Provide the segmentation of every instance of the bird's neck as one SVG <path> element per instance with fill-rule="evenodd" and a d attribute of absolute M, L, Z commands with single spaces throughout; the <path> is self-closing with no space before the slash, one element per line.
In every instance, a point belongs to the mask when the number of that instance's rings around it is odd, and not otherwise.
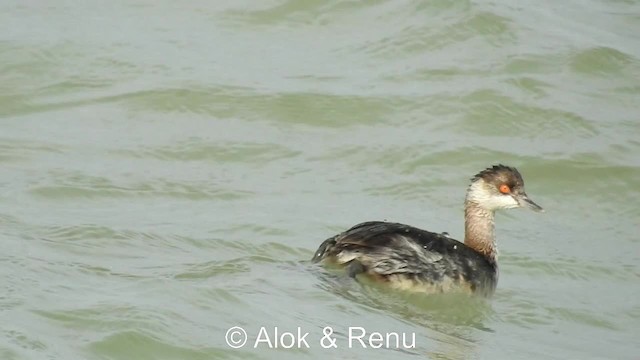
<path fill-rule="evenodd" d="M 497 249 L 495 239 L 495 225 L 494 223 L 495 215 L 494 211 L 488 210 L 483 208 L 478 204 L 472 201 L 467 200 L 465 203 L 465 238 L 464 243 L 468 246 L 484 256 L 489 260 L 493 262 L 497 262 Z"/>

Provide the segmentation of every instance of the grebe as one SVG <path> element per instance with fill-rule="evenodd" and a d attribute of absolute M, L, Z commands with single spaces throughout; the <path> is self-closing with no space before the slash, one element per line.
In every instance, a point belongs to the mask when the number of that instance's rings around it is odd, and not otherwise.
<path fill-rule="evenodd" d="M 515 168 L 503 165 L 495 165 L 480 172 L 473 177 L 467 191 L 464 205 L 465 223 L 465 234 L 464 243 L 451 238 L 447 233 L 436 233 L 403 224 L 374 221 L 361 223 L 324 241 L 311 260 L 316 263 L 323 261 L 344 266 L 351 277 L 363 274 L 375 280 L 379 280 L 397 289 L 433 293 L 460 291 L 490 296 L 495 292 L 498 278 L 497 253 L 494 230 L 494 215 L 496 210 L 524 207 L 540 212 L 545 211 L 527 196 L 521 174 Z"/>

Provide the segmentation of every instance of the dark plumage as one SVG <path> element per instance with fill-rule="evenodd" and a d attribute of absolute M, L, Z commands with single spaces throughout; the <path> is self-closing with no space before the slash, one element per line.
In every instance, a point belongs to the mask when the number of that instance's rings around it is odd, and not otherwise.
<path fill-rule="evenodd" d="M 328 239 L 323 242 L 313 257 L 312 262 L 318 262 L 324 259 L 330 259 L 334 262 L 348 264 L 347 269 L 352 277 L 362 272 L 372 275 L 377 279 L 387 282 L 393 287 L 410 290 L 421 290 L 427 292 L 445 292 L 457 287 L 474 293 L 478 288 L 491 292 L 495 289 L 497 264 L 460 242 L 442 234 L 427 231 L 403 224 L 373 221 L 359 224 L 342 233 Z"/>
<path fill-rule="evenodd" d="M 499 182 L 508 183 L 512 185 L 518 185 L 523 186 L 524 182 L 520 173 L 516 168 L 511 167 L 500 164 L 488 168 L 481 171 L 472 177 L 471 180 L 473 182 L 481 178 L 488 182 Z"/>

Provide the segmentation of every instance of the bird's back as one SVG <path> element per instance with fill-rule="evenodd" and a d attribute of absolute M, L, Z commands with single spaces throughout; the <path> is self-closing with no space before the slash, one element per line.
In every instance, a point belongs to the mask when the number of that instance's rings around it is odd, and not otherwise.
<path fill-rule="evenodd" d="M 347 266 L 356 266 L 359 272 L 389 283 L 395 287 L 416 291 L 435 292 L 443 292 L 458 288 L 472 292 L 493 292 L 497 278 L 497 268 L 496 264 L 462 243 L 443 234 L 427 231 L 403 224 L 375 221 L 359 224 L 339 234 L 324 241 L 317 250 L 312 260 L 316 262 L 325 261 Z"/>

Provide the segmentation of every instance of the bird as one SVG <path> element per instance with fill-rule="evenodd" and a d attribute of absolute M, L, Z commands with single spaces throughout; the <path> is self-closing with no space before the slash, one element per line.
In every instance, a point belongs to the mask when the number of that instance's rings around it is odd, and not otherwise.
<path fill-rule="evenodd" d="M 530 199 L 525 190 L 524 181 L 519 171 L 514 167 L 498 164 L 484 169 L 471 178 L 471 182 L 467 188 L 464 204 L 464 242 L 458 241 L 445 232 L 432 232 L 401 223 L 382 221 L 369 221 L 360 223 L 323 241 L 311 259 L 313 263 L 331 264 L 344 268 L 350 277 L 357 280 L 362 276 L 382 283 L 394 289 L 431 294 L 457 292 L 491 297 L 495 292 L 498 280 L 498 254 L 495 237 L 495 211 L 516 208 L 527 208 L 537 212 L 544 212 L 543 208 Z"/>

